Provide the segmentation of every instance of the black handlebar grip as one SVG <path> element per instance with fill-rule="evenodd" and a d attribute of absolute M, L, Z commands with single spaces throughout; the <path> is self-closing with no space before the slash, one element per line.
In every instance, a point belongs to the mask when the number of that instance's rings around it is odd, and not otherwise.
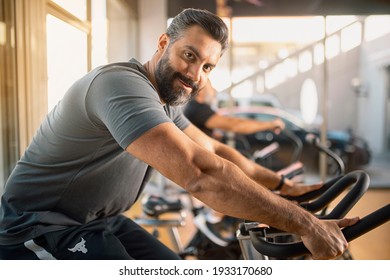
<path fill-rule="evenodd" d="M 255 248 L 258 252 L 262 254 L 270 257 L 274 257 L 283 259 L 296 257 L 304 255 L 310 254 L 309 250 L 304 246 L 303 242 L 289 243 L 271 243 L 263 239 L 265 238 L 259 234 L 259 232 L 253 231 L 249 232 L 251 239 L 252 243 Z M 348 242 L 353 240 L 370 231 L 389 221 L 390 219 L 390 204 L 387 205 L 377 210 L 366 216 L 354 225 L 342 229 L 343 234 Z"/>
<path fill-rule="evenodd" d="M 344 217 L 349 211 L 357 202 L 367 190 L 369 186 L 370 179 L 367 173 L 363 171 L 353 171 L 344 176 L 340 179 L 320 197 L 312 202 L 302 203 L 301 206 L 311 212 L 316 212 L 326 207 L 340 194 L 352 184 L 354 184 L 345 196 L 330 213 L 325 216 L 320 217 L 323 219 L 338 219 Z"/>
<path fill-rule="evenodd" d="M 350 186 L 354 184 L 349 192 L 331 212 L 327 215 L 322 217 L 324 219 L 329 219 L 342 218 L 357 202 L 368 189 L 370 180 L 369 176 L 366 172 L 358 170 L 349 173 L 343 176 L 340 176 L 331 180 L 324 184 L 321 188 L 298 197 L 284 197 L 290 200 L 294 200 L 300 203 L 300 206 L 313 213 L 325 208 L 327 206 L 339 195 Z M 314 198 L 318 198 L 316 200 L 308 202 L 309 200 Z"/>

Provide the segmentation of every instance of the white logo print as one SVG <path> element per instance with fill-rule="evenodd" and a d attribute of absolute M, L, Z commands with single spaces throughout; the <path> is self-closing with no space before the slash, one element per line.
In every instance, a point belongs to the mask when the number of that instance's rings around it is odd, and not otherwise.
<path fill-rule="evenodd" d="M 78 251 L 82 252 L 82 253 L 86 254 L 88 251 L 85 245 L 86 242 L 82 237 L 80 242 L 76 244 L 74 248 L 68 248 L 68 250 L 74 253 Z"/>

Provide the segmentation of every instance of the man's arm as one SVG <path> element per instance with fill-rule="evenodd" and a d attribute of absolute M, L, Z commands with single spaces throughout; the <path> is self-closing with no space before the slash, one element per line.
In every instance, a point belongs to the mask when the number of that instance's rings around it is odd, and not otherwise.
<path fill-rule="evenodd" d="M 235 149 L 216 140 L 207 136 L 194 125 L 191 125 L 184 130 L 184 133 L 196 142 L 210 151 L 236 164 L 247 176 L 271 190 L 275 189 L 279 184 L 282 178 L 276 173 L 258 164 L 253 161 L 249 160 Z M 303 184 L 299 184 L 285 178 L 285 182 L 280 191 L 281 194 L 291 196 L 298 196 L 321 187 L 322 183 L 307 185 Z"/>
<path fill-rule="evenodd" d="M 283 121 L 279 119 L 277 119 L 270 121 L 260 121 L 249 119 L 234 117 L 226 116 L 216 113 L 205 121 L 205 126 L 210 129 L 219 129 L 232 132 L 244 134 L 249 134 L 267 130 L 275 131 L 284 129 L 285 125 Z"/>
<path fill-rule="evenodd" d="M 274 194 L 251 179 L 235 164 L 211 152 L 212 147 L 204 148 L 189 138 L 172 123 L 163 123 L 145 133 L 127 147 L 128 152 L 158 170 L 161 174 L 184 188 L 192 195 L 216 210 L 228 215 L 265 223 L 277 228 L 300 235 L 308 248 L 312 253 L 314 258 L 333 258 L 341 254 L 346 248 L 347 244 L 338 226 L 347 226 L 357 221 L 350 219 L 345 219 L 337 221 L 321 221 L 298 206 Z"/>

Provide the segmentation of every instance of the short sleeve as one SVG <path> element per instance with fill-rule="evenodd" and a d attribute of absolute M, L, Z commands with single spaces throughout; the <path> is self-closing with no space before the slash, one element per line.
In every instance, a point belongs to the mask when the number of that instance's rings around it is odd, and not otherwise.
<path fill-rule="evenodd" d="M 131 143 L 144 133 L 154 127 L 162 123 L 172 121 L 167 115 L 154 88 L 147 78 L 137 71 L 130 68 L 118 66 L 114 68 L 104 72 L 97 76 L 91 85 L 90 89 L 86 98 L 87 110 L 90 117 L 98 126 L 106 128 L 120 146 L 124 149 Z"/>

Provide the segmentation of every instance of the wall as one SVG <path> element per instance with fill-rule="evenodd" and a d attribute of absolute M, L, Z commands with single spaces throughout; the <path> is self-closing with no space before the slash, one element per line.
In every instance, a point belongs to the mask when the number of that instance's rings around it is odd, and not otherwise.
<path fill-rule="evenodd" d="M 328 98 L 328 129 L 342 129 L 352 128 L 356 135 L 364 138 L 368 143 L 373 153 L 377 154 L 389 152 L 386 146 L 386 134 L 387 128 L 390 124 L 386 122 L 387 109 L 386 102 L 389 103 L 387 89 L 390 82 L 385 68 L 390 65 L 390 33 L 371 42 L 364 42 L 360 47 L 339 55 L 328 62 L 329 95 Z M 299 96 L 301 87 L 305 78 L 312 78 L 316 82 L 321 100 L 323 92 L 323 65 L 315 67 L 307 73 L 300 74 L 293 79 L 271 90 L 271 92 L 278 96 L 284 106 L 291 109 L 299 110 Z M 359 94 L 351 87 L 351 80 L 358 77 L 362 82 L 362 90 L 365 91 Z"/>
<path fill-rule="evenodd" d="M 108 41 L 107 58 L 108 62 L 128 61 L 130 58 L 138 56 L 138 44 L 137 42 L 139 37 L 137 19 L 137 8 L 134 3 L 123 2 L 123 0 L 107 0 L 107 7 L 108 31 L 107 37 Z M 114 44 L 110 44 L 110 42 L 115 42 Z"/>
<path fill-rule="evenodd" d="M 139 28 L 139 55 L 138 60 L 142 63 L 144 63 L 151 58 L 151 56 L 156 52 L 158 39 L 166 30 L 167 24 L 167 7 L 166 0 L 144 0 L 138 2 Z"/>
<path fill-rule="evenodd" d="M 360 61 L 360 52 L 358 48 L 355 48 L 346 53 L 343 53 L 332 59 L 328 60 L 327 66 L 328 84 L 328 102 L 327 106 L 328 122 L 328 129 L 336 129 L 341 130 L 349 128 L 357 130 L 356 111 L 356 96 L 350 86 L 350 82 L 353 78 L 358 76 L 358 72 Z M 309 78 L 313 79 L 316 84 L 319 96 L 319 102 L 323 101 L 324 87 L 324 65 L 320 64 L 315 66 L 308 72 L 298 74 L 295 78 L 271 90 L 280 100 L 284 107 L 300 111 L 300 93 L 302 85 L 305 79 Z M 318 112 L 321 114 L 321 104 L 319 104 Z"/>
<path fill-rule="evenodd" d="M 385 140 L 387 128 L 390 124 L 385 122 L 386 118 L 386 98 L 388 98 L 388 91 L 387 87 L 389 82 L 385 67 L 390 65 L 390 34 L 387 35 L 374 41 L 367 43 L 363 46 L 363 51 L 362 58 L 363 62 L 360 70 L 362 83 L 366 91 L 367 96 L 363 98 L 359 104 L 360 111 L 359 120 L 359 129 L 360 133 L 364 134 L 366 139 L 368 139 L 373 152 L 377 154 L 390 151 L 386 150 Z"/>

